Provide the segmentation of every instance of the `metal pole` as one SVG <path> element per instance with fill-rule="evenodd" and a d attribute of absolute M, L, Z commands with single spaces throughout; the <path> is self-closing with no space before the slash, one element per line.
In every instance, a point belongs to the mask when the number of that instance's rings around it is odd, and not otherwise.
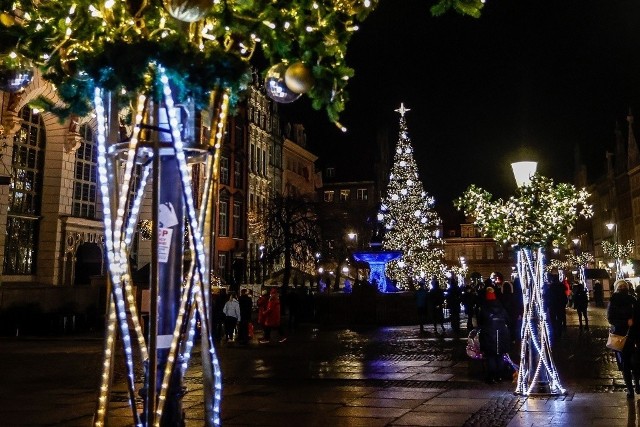
<path fill-rule="evenodd" d="M 159 199 L 159 238 L 166 238 L 168 246 L 166 255 L 159 252 L 159 260 L 158 271 L 159 283 L 157 304 L 158 310 L 157 351 L 157 370 L 163 373 L 169 357 L 169 350 L 178 315 L 180 301 L 184 248 L 184 203 L 182 194 L 180 170 L 174 155 L 160 157 L 161 169 Z M 184 426 L 184 419 L 181 400 L 183 393 L 179 369 L 173 369 L 160 426 Z M 161 387 L 162 377 L 157 377 L 156 382 L 157 390 Z M 171 226 L 164 222 L 168 215 Z"/>

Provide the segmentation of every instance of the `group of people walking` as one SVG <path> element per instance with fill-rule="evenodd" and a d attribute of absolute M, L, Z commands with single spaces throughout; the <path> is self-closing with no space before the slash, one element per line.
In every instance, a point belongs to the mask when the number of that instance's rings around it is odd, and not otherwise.
<path fill-rule="evenodd" d="M 474 280 L 460 287 L 454 279 L 450 279 L 446 290 L 440 288 L 437 280 L 432 280 L 428 291 L 422 282 L 416 292 L 416 301 L 418 308 L 420 331 L 424 333 L 426 324 L 433 324 L 434 333 L 438 333 L 438 325 L 444 330 L 443 304 L 449 309 L 452 330 L 457 333 L 460 327 L 459 308 L 462 304 L 466 318 L 466 329 L 479 337 L 480 349 L 485 363 L 486 381 L 492 383 L 505 379 L 507 372 L 511 371 L 508 355 L 512 351 L 516 353 L 521 341 L 521 333 L 524 309 L 524 303 L 521 283 L 517 277 L 512 281 L 505 281 L 501 273 L 493 272 L 488 280 Z M 560 338 L 566 326 L 566 310 L 571 304 L 578 314 L 580 329 L 589 330 L 588 308 L 589 300 L 588 290 L 584 284 L 577 282 L 572 285 L 567 279 L 560 281 L 557 275 L 550 275 L 543 288 L 544 305 L 551 328 L 552 343 Z"/>
<path fill-rule="evenodd" d="M 242 345 L 248 344 L 253 335 L 254 326 L 253 319 L 254 303 L 253 298 L 248 289 L 242 289 L 239 297 L 233 292 L 228 293 L 224 287 L 215 298 L 213 322 L 214 326 L 214 336 L 217 342 L 221 342 L 223 337 L 226 343 L 234 341 Z M 263 338 L 258 341 L 262 343 L 271 342 L 271 334 L 274 329 L 279 332 L 279 343 L 287 340 L 282 327 L 281 318 L 281 304 L 278 289 L 273 288 L 269 291 L 265 288 L 257 300 L 257 324 L 263 331 Z"/>

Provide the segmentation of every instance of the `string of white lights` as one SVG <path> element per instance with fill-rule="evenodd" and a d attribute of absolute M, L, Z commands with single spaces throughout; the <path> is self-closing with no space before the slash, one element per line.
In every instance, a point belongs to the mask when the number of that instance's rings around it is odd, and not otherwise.
<path fill-rule="evenodd" d="M 115 332 L 115 321 L 120 326 L 124 347 L 128 389 L 129 393 L 129 403 L 133 413 L 135 424 L 141 427 L 141 421 L 135 405 L 135 384 L 132 354 L 124 299 L 122 293 L 122 282 L 123 266 L 115 242 L 116 235 L 112 218 L 109 180 L 114 180 L 113 173 L 113 166 L 109 164 L 106 143 L 106 118 L 104 104 L 102 99 L 103 91 L 97 87 L 94 93 L 94 104 L 97 120 L 98 173 L 102 198 L 105 230 L 105 241 L 108 265 L 111 281 L 113 303 L 115 307 L 115 315 L 109 318 L 110 322 L 107 326 L 108 332 L 112 327 Z M 108 403 L 108 387 L 105 387 L 106 392 L 101 389 L 100 402 Z M 109 353 L 108 357 L 105 351 L 105 360 L 110 360 L 104 363 L 110 365 L 113 354 Z M 106 407 L 101 407 L 102 412 L 106 412 Z M 110 381 L 110 370 L 109 372 L 107 381 Z M 103 365 L 103 373 L 107 371 Z M 121 244 L 118 240 L 118 249 Z"/>
<path fill-rule="evenodd" d="M 195 264 L 193 270 L 193 291 L 196 299 L 200 299 L 199 307 L 202 307 L 201 290 L 200 286 L 204 273 L 205 258 L 203 241 L 193 200 L 191 181 L 184 150 L 184 145 L 180 134 L 177 116 L 167 77 L 162 66 L 157 66 L 158 76 L 163 86 L 163 93 L 175 155 L 181 177 L 183 196 L 187 208 L 186 210 L 189 227 L 191 242 L 194 248 L 194 258 Z M 175 361 L 177 344 L 179 339 L 182 322 L 189 293 L 186 288 L 181 301 L 178 318 L 170 346 L 169 357 L 165 370 L 156 411 L 156 426 L 159 426 L 167 391 L 169 378 Z M 213 408 L 218 408 L 218 412 L 215 415 L 214 425 L 219 425 L 219 401 L 220 395 L 215 393 Z M 195 327 L 195 322 L 189 324 L 189 335 L 193 334 Z M 212 340 L 205 325 L 206 335 L 203 339 Z M 206 321 L 206 310 L 202 309 L 202 315 Z M 214 354 L 214 365 L 217 365 L 217 359 Z M 216 376 L 216 383 L 221 380 Z"/>

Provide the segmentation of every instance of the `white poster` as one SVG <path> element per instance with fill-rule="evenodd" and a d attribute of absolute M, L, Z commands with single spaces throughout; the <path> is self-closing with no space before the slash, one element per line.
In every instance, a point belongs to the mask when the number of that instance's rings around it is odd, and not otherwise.
<path fill-rule="evenodd" d="M 168 260 L 171 244 L 173 229 L 167 228 L 159 228 L 158 233 L 158 261 L 161 263 L 166 263 Z"/>

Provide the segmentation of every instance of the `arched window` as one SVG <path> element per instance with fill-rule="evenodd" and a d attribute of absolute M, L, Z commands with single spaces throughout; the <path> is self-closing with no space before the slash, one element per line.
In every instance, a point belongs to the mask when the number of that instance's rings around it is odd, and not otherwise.
<path fill-rule="evenodd" d="M 12 161 L 11 180 L 9 186 L 9 198 L 3 271 L 4 275 L 28 275 L 35 274 L 36 268 L 38 236 L 41 208 L 41 196 L 45 153 L 46 139 L 44 123 L 40 115 L 34 112 L 26 105 L 20 112 L 22 123 L 20 130 L 15 134 L 12 155 Z"/>
<path fill-rule="evenodd" d="M 93 139 L 93 135 L 89 126 L 85 124 L 80 127 L 80 134 L 82 138 L 80 146 L 76 151 L 75 172 L 72 215 L 78 217 L 94 219 L 96 215 L 97 185 L 97 147 Z"/>

